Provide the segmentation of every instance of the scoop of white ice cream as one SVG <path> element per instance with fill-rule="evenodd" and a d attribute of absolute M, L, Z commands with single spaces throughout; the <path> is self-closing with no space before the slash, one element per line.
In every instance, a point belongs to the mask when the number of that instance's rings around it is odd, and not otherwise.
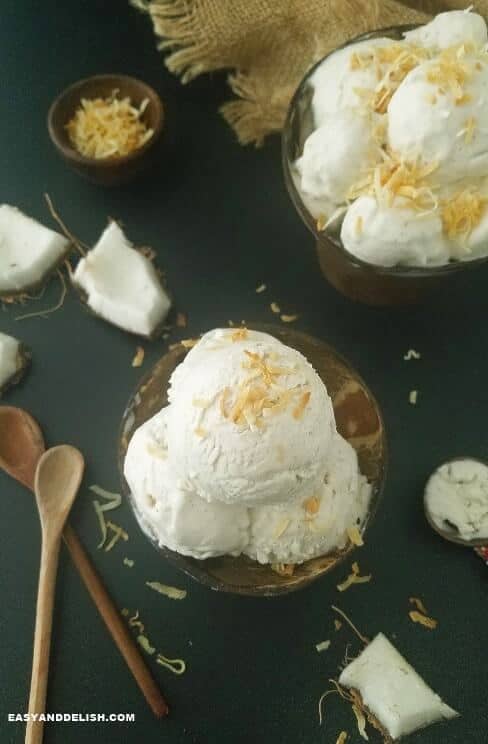
<path fill-rule="evenodd" d="M 167 428 L 168 408 L 165 408 L 136 430 L 129 444 L 124 467 L 124 474 L 131 491 L 136 507 L 136 512 L 141 528 L 161 545 L 194 558 L 203 559 L 224 554 L 239 555 L 248 540 L 249 515 L 245 507 L 218 503 L 212 504 L 202 499 L 194 492 L 186 489 L 188 484 L 178 481 L 173 472 L 168 457 Z"/>
<path fill-rule="evenodd" d="M 468 56 L 462 61 L 472 72 L 472 76 L 462 88 L 467 98 L 461 105 L 457 104 L 449 85 L 434 74 L 439 61 L 434 60 L 421 64 L 409 73 L 391 99 L 388 110 L 388 143 L 392 150 L 409 160 L 419 159 L 426 163 L 439 163 L 433 177 L 440 186 L 466 177 L 473 178 L 485 175 L 488 171 L 488 68 L 485 63 Z M 433 74 L 439 82 L 430 82 L 428 77 Z"/>
<path fill-rule="evenodd" d="M 252 331 L 226 329 L 208 332 L 173 373 L 169 392 L 170 410 L 168 417 L 169 454 L 176 473 L 199 495 L 211 502 L 251 504 L 286 501 L 311 493 L 323 475 L 324 463 L 335 427 L 332 403 L 323 383 L 308 361 L 297 351 L 288 347 L 269 335 Z"/>
<path fill-rule="evenodd" d="M 298 497 L 290 503 L 254 507 L 250 509 L 251 522 L 250 541 L 244 552 L 252 558 L 262 563 L 300 563 L 312 557 L 345 547 L 348 540 L 347 529 L 354 526 L 359 527 L 363 523 L 367 510 L 372 489 L 359 473 L 356 451 L 337 433 L 333 439 L 327 460 L 324 479 L 316 491 L 308 493 L 308 498 Z"/>
<path fill-rule="evenodd" d="M 379 160 L 380 150 L 374 139 L 373 129 L 379 117 L 373 114 L 364 113 L 350 108 L 346 108 L 332 115 L 325 116 L 320 127 L 310 134 L 305 143 L 302 157 L 295 163 L 301 178 L 300 183 L 301 191 L 316 200 L 327 200 L 337 205 L 345 202 L 347 193 L 353 183 L 357 181 L 365 171 Z"/>
<path fill-rule="evenodd" d="M 397 205 L 391 207 L 378 204 L 377 200 L 370 196 L 361 196 L 349 207 L 342 226 L 341 239 L 346 250 L 366 262 L 380 266 L 432 266 L 444 264 L 449 261 L 449 245 L 443 234 L 443 228 L 441 219 L 437 212 L 425 215 L 417 212 L 405 206 Z"/>
<path fill-rule="evenodd" d="M 405 34 L 405 38 L 408 42 L 431 48 L 442 49 L 462 44 L 471 43 L 478 47 L 482 47 L 488 40 L 486 21 L 479 14 L 461 10 L 455 10 L 438 14 L 431 22 Z"/>
<path fill-rule="evenodd" d="M 313 113 L 316 126 L 320 126 L 328 121 L 330 116 L 346 108 L 354 108 L 363 107 L 364 100 L 357 92 L 361 90 L 374 90 L 378 84 L 377 71 L 375 65 L 352 69 L 351 58 L 355 52 L 367 52 L 368 49 L 380 46 L 389 46 L 394 43 L 399 44 L 387 38 L 379 38 L 359 42 L 348 46 L 329 55 L 316 69 L 310 77 L 310 84 L 314 90 L 312 102 Z"/>

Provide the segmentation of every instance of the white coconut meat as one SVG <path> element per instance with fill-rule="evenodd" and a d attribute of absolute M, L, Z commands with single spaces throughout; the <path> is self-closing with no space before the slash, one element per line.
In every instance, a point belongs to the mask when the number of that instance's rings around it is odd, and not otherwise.
<path fill-rule="evenodd" d="M 7 387 L 14 382 L 20 377 L 28 362 L 28 358 L 23 350 L 21 343 L 15 338 L 0 332 L 0 393 Z"/>
<path fill-rule="evenodd" d="M 382 633 L 379 633 L 360 655 L 343 670 L 339 679 L 340 684 L 347 688 L 356 690 L 361 696 L 364 705 L 375 717 L 392 739 L 396 739 L 444 719 L 451 719 L 460 715 L 445 703 L 425 682 Z"/>
<path fill-rule="evenodd" d="M 163 288 L 159 277 L 151 261 L 135 249 L 116 222 L 111 222 L 103 233 L 95 246 L 78 264 L 73 276 L 73 282 L 83 293 L 89 306 L 95 314 L 116 326 L 133 333 L 147 337 L 151 337 L 164 321 L 172 303 Z"/>
<path fill-rule="evenodd" d="M 23 213 L 15 207 L 4 204 L 0 206 L 0 294 L 4 295 L 13 294 L 28 290 L 41 284 L 49 274 L 53 271 L 69 250 L 70 244 L 66 238 L 56 232 L 49 229 Z"/>

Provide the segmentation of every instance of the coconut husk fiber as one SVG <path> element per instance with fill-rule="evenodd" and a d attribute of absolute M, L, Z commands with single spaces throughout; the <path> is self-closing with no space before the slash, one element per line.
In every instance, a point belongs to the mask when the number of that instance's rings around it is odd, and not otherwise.
<path fill-rule="evenodd" d="M 229 70 L 228 83 L 236 98 L 221 106 L 221 113 L 234 130 L 240 143 L 260 145 L 268 134 L 281 130 L 289 102 L 297 86 L 309 67 L 328 52 L 359 34 L 379 28 L 402 24 L 427 22 L 433 14 L 447 10 L 467 8 L 467 2 L 453 0 L 284 0 L 130 0 L 131 4 L 150 15 L 159 42 L 157 47 L 166 54 L 165 63 L 168 69 L 180 77 L 182 83 L 187 83 L 202 73 L 224 69 Z M 473 8 L 488 17 L 488 0 L 479 0 Z"/>

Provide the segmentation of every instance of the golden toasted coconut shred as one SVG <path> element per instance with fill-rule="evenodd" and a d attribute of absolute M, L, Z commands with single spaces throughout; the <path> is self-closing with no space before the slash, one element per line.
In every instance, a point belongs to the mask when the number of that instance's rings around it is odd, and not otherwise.
<path fill-rule="evenodd" d="M 354 200 L 363 195 L 374 196 L 379 204 L 391 207 L 395 204 L 397 198 L 402 198 L 408 206 L 419 212 L 428 212 L 433 210 L 438 206 L 438 201 L 433 190 L 433 186 L 428 180 L 438 167 L 438 162 L 422 164 L 405 160 L 392 153 L 382 151 L 384 160 L 369 171 L 367 175 L 351 186 L 347 196 L 348 200 Z"/>
<path fill-rule="evenodd" d="M 472 231 L 480 222 L 485 213 L 488 202 L 488 198 L 474 189 L 466 189 L 459 192 L 449 199 L 443 201 L 441 205 L 443 226 L 446 236 L 450 239 L 460 238 L 464 239 L 468 238 Z"/>
<path fill-rule="evenodd" d="M 116 156 L 124 156 L 144 145 L 152 136 L 154 132 L 146 126 L 141 117 L 150 100 L 146 99 L 136 108 L 127 97 L 121 99 L 117 97 L 118 90 L 114 90 L 109 98 L 81 99 L 81 105 L 66 126 L 69 137 L 76 150 L 85 157 L 100 159 Z"/>
<path fill-rule="evenodd" d="M 426 49 L 412 45 L 400 44 L 391 44 L 387 46 L 373 47 L 363 52 L 356 52 L 351 55 L 350 66 L 352 70 L 365 69 L 369 67 L 375 67 L 378 82 L 375 89 L 363 88 L 356 88 L 355 91 L 373 111 L 382 114 L 386 113 L 390 100 L 397 89 L 409 72 L 429 58 L 429 53 Z"/>

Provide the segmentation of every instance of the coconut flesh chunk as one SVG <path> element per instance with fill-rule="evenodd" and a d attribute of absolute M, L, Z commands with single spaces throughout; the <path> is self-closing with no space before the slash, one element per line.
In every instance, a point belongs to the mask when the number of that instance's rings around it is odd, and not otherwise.
<path fill-rule="evenodd" d="M 161 284 L 159 277 L 151 261 L 134 248 L 116 222 L 111 222 L 102 234 L 94 248 L 79 262 L 73 276 L 73 282 L 83 293 L 89 306 L 95 314 L 109 322 L 127 331 L 147 337 L 152 336 L 165 319 L 171 303 Z"/>
<path fill-rule="evenodd" d="M 16 208 L 3 203 L 0 207 L 0 294 L 5 295 L 18 293 L 29 290 L 43 283 L 44 279 L 52 272 L 67 253 L 70 247 L 70 243 L 66 238 L 29 217 Z"/>
<path fill-rule="evenodd" d="M 349 689 L 353 689 L 360 693 L 364 705 L 394 740 L 443 719 L 451 719 L 460 715 L 442 701 L 440 697 L 428 686 L 383 634 L 379 633 L 360 655 L 343 670 L 339 679 L 340 684 Z"/>
<path fill-rule="evenodd" d="M 30 357 L 25 353 L 21 344 L 17 339 L 0 332 L 0 393 L 11 384 L 18 381 L 27 365 Z"/>

